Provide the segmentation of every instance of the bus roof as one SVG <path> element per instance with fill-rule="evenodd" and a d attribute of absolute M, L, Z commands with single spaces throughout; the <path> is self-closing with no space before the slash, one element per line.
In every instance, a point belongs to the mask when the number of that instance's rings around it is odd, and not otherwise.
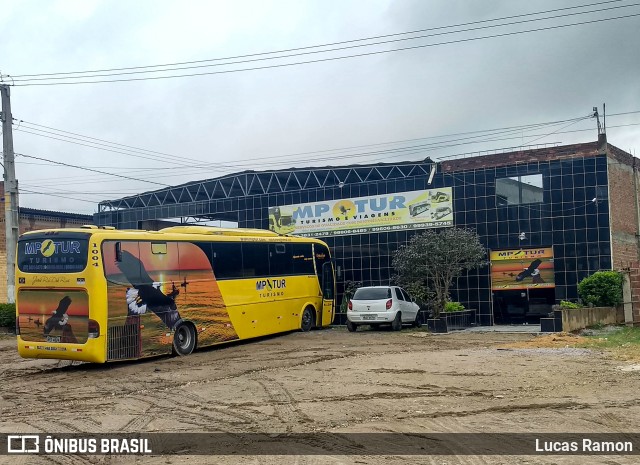
<path fill-rule="evenodd" d="M 312 241 L 316 241 L 319 239 L 311 238 L 304 238 L 296 236 L 284 235 L 268 230 L 245 228 L 226 228 L 211 226 L 193 226 L 189 225 L 173 226 L 162 229 L 158 231 L 129 229 L 125 230 L 118 230 L 110 226 L 85 225 L 77 228 L 63 228 L 36 230 L 23 233 L 22 236 L 57 233 L 62 235 L 66 232 L 94 234 L 104 235 L 108 236 L 148 234 L 154 235 L 173 234 L 216 236 L 237 237 L 282 238 Z"/>

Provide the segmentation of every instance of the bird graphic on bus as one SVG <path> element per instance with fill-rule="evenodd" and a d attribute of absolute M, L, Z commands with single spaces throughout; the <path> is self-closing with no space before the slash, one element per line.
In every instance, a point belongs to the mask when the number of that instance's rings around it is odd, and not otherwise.
<path fill-rule="evenodd" d="M 174 299 L 181 291 L 172 283 L 172 291 L 166 295 L 161 289 L 161 283 L 153 280 L 144 267 L 143 263 L 128 251 L 122 251 L 120 259 L 116 261 L 116 265 L 124 275 L 131 285 L 126 291 L 126 299 L 129 315 L 140 315 L 152 311 L 169 329 L 175 329 L 181 321 L 179 313 Z M 185 290 L 187 282 L 185 276 Z"/>
<path fill-rule="evenodd" d="M 59 342 L 68 343 L 77 343 L 77 340 L 69 323 L 69 316 L 67 312 L 73 300 L 68 296 L 64 296 L 59 302 L 57 308 L 53 311 L 53 315 L 46 320 L 43 329 L 44 336 L 49 337 L 59 337 L 55 335 L 49 336 L 56 331 L 60 331 L 61 334 Z M 39 327 L 39 321 L 36 321 L 36 326 Z"/>

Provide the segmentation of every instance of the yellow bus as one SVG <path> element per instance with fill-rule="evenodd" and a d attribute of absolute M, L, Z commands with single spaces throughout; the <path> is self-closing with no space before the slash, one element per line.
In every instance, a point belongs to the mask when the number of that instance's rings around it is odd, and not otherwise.
<path fill-rule="evenodd" d="M 295 330 L 304 330 L 331 325 L 335 310 L 335 277 L 328 246 L 319 240 L 279 235 L 275 232 L 252 229 L 230 229 L 200 226 L 176 226 L 157 231 L 120 230 L 108 227 L 87 226 L 80 228 L 36 231 L 23 234 L 18 241 L 16 276 L 17 331 L 18 351 L 22 357 L 64 359 L 103 363 L 109 361 L 134 359 L 173 352 L 185 356 L 198 347 Z"/>

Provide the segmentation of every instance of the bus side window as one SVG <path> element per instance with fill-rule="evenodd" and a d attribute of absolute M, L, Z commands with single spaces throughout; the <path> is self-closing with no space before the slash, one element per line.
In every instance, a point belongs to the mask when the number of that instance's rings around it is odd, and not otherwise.
<path fill-rule="evenodd" d="M 244 277 L 248 278 L 259 277 L 267 277 L 270 275 L 269 260 L 270 244 L 265 242 L 242 242 L 242 262 L 244 270 Z"/>
<path fill-rule="evenodd" d="M 236 242 L 216 242 L 212 243 L 203 243 L 200 246 L 209 258 L 216 279 L 237 279 L 243 277 L 243 264 L 241 243 Z"/>
<path fill-rule="evenodd" d="M 152 254 L 167 254 L 167 243 L 165 242 L 152 242 L 151 245 L 151 250 Z"/>
<path fill-rule="evenodd" d="M 292 245 L 283 243 L 271 243 L 269 246 L 269 263 L 270 275 L 290 275 L 294 274 L 294 270 L 292 250 Z"/>
<path fill-rule="evenodd" d="M 315 275 L 313 257 L 312 244 L 308 243 L 293 243 L 292 246 L 293 268 L 293 274 L 298 275 Z"/>
<path fill-rule="evenodd" d="M 115 242 L 115 261 L 118 262 L 122 262 L 122 255 L 121 242 Z"/>

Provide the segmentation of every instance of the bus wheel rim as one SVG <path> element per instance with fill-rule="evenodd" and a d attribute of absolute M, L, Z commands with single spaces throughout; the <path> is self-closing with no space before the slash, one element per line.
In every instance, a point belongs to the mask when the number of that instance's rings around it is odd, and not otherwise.
<path fill-rule="evenodd" d="M 178 340 L 178 342 L 181 348 L 187 348 L 190 343 L 190 336 L 189 332 L 186 327 L 182 326 L 184 327 L 179 328 L 177 336 Z"/>

